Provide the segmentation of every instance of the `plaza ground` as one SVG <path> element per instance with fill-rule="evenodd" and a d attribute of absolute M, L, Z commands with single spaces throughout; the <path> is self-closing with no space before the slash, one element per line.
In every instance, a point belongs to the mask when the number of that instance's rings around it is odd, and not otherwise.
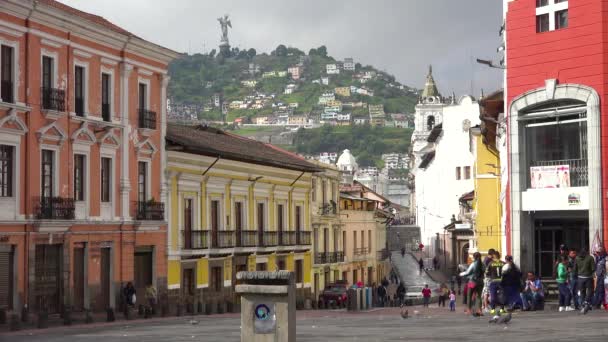
<path fill-rule="evenodd" d="M 297 342 L 328 341 L 337 342 L 414 341 L 549 341 L 565 340 L 588 341 L 605 341 L 608 331 L 608 312 L 596 310 L 582 317 L 578 312 L 559 313 L 554 311 L 514 313 L 512 322 L 508 327 L 487 324 L 488 317 L 472 318 L 464 314 L 460 305 L 457 312 L 450 312 L 445 308 L 409 308 L 411 316 L 408 320 L 401 319 L 398 308 L 376 309 L 368 312 L 352 313 L 339 310 L 313 311 L 299 311 L 297 315 Z M 238 314 L 209 316 L 188 316 L 150 320 L 141 320 L 117 322 L 111 324 L 101 323 L 68 327 L 59 327 L 42 330 L 31 330 L 0 334 L 0 341 L 21 342 L 85 342 L 102 341 L 106 342 L 189 341 L 211 341 L 234 342 L 240 341 L 240 319 Z M 198 324 L 192 324 L 191 319 L 195 320 Z M 418 316 L 412 313 L 419 310 Z"/>

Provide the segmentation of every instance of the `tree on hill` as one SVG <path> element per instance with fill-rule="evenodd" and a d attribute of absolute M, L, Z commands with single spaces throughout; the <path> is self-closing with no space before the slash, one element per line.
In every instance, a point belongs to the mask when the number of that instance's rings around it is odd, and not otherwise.
<path fill-rule="evenodd" d="M 281 44 L 277 46 L 277 48 L 270 54 L 279 57 L 283 57 L 287 56 L 287 48 L 285 45 Z"/>
<path fill-rule="evenodd" d="M 250 48 L 247 52 L 248 57 L 251 59 L 252 59 L 256 56 L 257 52 L 254 48 Z"/>

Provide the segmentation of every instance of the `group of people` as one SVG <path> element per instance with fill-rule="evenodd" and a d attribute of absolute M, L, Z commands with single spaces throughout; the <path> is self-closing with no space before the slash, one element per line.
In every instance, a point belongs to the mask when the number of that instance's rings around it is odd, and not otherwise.
<path fill-rule="evenodd" d="M 543 308 L 545 296 L 545 289 L 541 280 L 532 272 L 528 272 L 524 278 L 522 272 L 513 261 L 512 256 L 506 256 L 503 262 L 498 251 L 490 249 L 487 256 L 482 260 L 480 252 L 474 253 L 472 262 L 466 271 L 458 274 L 466 280 L 464 303 L 468 305 L 468 312 L 475 316 L 481 315 L 483 310 L 495 314 L 497 307 L 501 310 L 508 309 L 536 310 Z M 554 272 L 559 291 L 559 312 L 566 311 L 580 310 L 585 314 L 594 307 L 605 306 L 606 253 L 603 247 L 597 248 L 593 256 L 583 249 L 579 252 L 573 248 L 568 249 L 564 244 L 560 248 L 559 258 L 555 261 Z"/>
<path fill-rule="evenodd" d="M 396 274 L 393 278 L 392 273 L 387 280 L 386 277 L 376 289 L 376 292 L 378 300 L 378 306 L 383 307 L 392 300 L 394 300 L 396 304 L 400 305 L 405 303 L 406 289 L 403 282 L 399 279 Z"/>
<path fill-rule="evenodd" d="M 584 314 L 593 308 L 607 307 L 605 291 L 606 263 L 607 254 L 604 248 L 599 246 L 592 257 L 584 248 L 580 252 L 573 248 L 568 249 L 565 245 L 561 245 L 559 257 L 555 264 L 554 274 L 558 285 L 559 293 L 559 311 L 566 311 L 581 310 Z"/>

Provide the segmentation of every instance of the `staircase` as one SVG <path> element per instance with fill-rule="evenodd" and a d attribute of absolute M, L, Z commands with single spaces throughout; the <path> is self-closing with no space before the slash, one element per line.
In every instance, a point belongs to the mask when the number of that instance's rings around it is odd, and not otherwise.
<path fill-rule="evenodd" d="M 420 274 L 418 262 L 412 254 L 406 253 L 403 257 L 399 251 L 391 251 L 391 262 L 393 267 L 397 272 L 401 281 L 405 284 L 407 291 L 407 297 L 417 297 L 421 296 L 421 291 L 425 284 L 428 284 L 433 291 L 433 296 L 437 295 L 435 291 L 439 288 L 439 284 L 428 275 L 426 271 L 421 272 Z"/>

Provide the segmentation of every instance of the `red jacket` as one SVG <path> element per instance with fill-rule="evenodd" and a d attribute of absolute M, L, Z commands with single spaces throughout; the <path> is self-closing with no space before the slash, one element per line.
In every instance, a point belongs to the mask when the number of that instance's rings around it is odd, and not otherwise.
<path fill-rule="evenodd" d="M 422 293 L 424 298 L 425 297 L 431 297 L 431 289 L 429 288 L 423 288 Z"/>

